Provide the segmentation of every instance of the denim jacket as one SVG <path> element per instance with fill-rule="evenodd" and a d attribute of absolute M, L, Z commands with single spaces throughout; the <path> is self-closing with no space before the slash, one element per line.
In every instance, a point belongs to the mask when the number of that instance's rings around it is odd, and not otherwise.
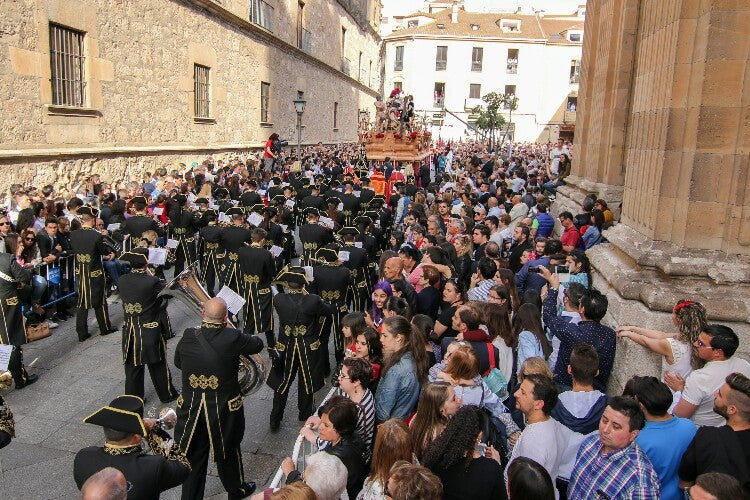
<path fill-rule="evenodd" d="M 380 381 L 375 396 L 375 413 L 377 422 L 383 422 L 391 418 L 397 418 L 403 420 L 410 416 L 417 404 L 421 388 L 417 373 L 416 365 L 412 354 L 407 351 L 396 364 L 391 367 Z"/>

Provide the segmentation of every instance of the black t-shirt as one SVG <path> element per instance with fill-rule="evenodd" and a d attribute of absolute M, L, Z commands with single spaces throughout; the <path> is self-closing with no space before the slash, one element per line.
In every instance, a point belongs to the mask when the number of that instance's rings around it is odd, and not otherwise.
<path fill-rule="evenodd" d="M 462 500 L 466 499 L 479 500 L 507 500 L 507 494 L 504 481 L 503 468 L 495 460 L 484 457 L 480 457 L 471 460 L 468 469 L 465 469 L 465 461 L 461 460 L 447 469 L 437 469 L 432 471 L 440 478 L 443 485 L 443 500 Z"/>
<path fill-rule="evenodd" d="M 750 493 L 750 430 L 736 432 L 730 426 L 715 427 L 705 426 L 699 428 L 693 440 L 688 447 L 684 454 L 678 470 L 680 480 L 693 481 L 701 474 L 709 472 L 721 472 L 732 476 L 738 479 L 746 491 Z"/>
<path fill-rule="evenodd" d="M 441 337 L 456 337 L 459 333 L 452 328 L 452 318 L 455 313 L 457 306 L 451 306 L 443 309 L 437 319 L 437 321 L 448 328 L 446 330 Z"/>

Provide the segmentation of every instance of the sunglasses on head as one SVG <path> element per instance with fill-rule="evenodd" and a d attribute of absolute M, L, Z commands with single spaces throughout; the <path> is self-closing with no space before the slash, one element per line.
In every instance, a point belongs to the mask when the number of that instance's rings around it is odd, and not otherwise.
<path fill-rule="evenodd" d="M 32 242 L 36 240 L 34 237 L 27 237 L 23 239 L 26 241 L 30 241 Z"/>

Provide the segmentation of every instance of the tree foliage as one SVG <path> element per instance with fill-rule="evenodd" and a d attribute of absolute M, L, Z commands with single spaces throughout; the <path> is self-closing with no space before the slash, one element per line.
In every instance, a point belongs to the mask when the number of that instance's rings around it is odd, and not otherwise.
<path fill-rule="evenodd" d="M 508 122 L 501 113 L 503 111 L 515 111 L 518 106 L 518 98 L 513 94 L 503 94 L 496 92 L 491 92 L 482 97 L 487 106 L 478 106 L 471 111 L 479 114 L 475 125 L 477 129 L 488 131 L 492 138 L 496 130 L 501 130 Z"/>

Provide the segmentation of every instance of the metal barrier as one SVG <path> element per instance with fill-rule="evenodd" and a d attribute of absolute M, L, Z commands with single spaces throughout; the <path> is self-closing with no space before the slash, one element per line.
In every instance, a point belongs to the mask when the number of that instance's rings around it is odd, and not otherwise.
<path fill-rule="evenodd" d="M 307 457 L 312 454 L 312 444 L 306 441 L 303 435 L 300 434 L 295 441 L 291 457 L 297 470 L 303 471 L 305 467 L 305 462 Z M 271 488 L 279 488 L 284 475 L 284 474 L 280 465 L 275 475 L 269 486 Z M 332 387 L 318 407 L 319 408 L 324 404 L 336 393 L 337 389 L 336 387 Z M 306 443 L 308 444 L 311 452 L 307 454 L 303 452 Z"/>
<path fill-rule="evenodd" d="M 45 293 L 46 300 L 41 306 L 45 309 L 71 297 L 77 294 L 75 286 L 74 259 L 74 255 L 66 255 L 57 259 L 53 262 L 38 267 L 35 272 L 44 277 L 47 281 L 47 289 Z M 65 293 L 64 285 L 69 285 L 68 292 Z"/>

